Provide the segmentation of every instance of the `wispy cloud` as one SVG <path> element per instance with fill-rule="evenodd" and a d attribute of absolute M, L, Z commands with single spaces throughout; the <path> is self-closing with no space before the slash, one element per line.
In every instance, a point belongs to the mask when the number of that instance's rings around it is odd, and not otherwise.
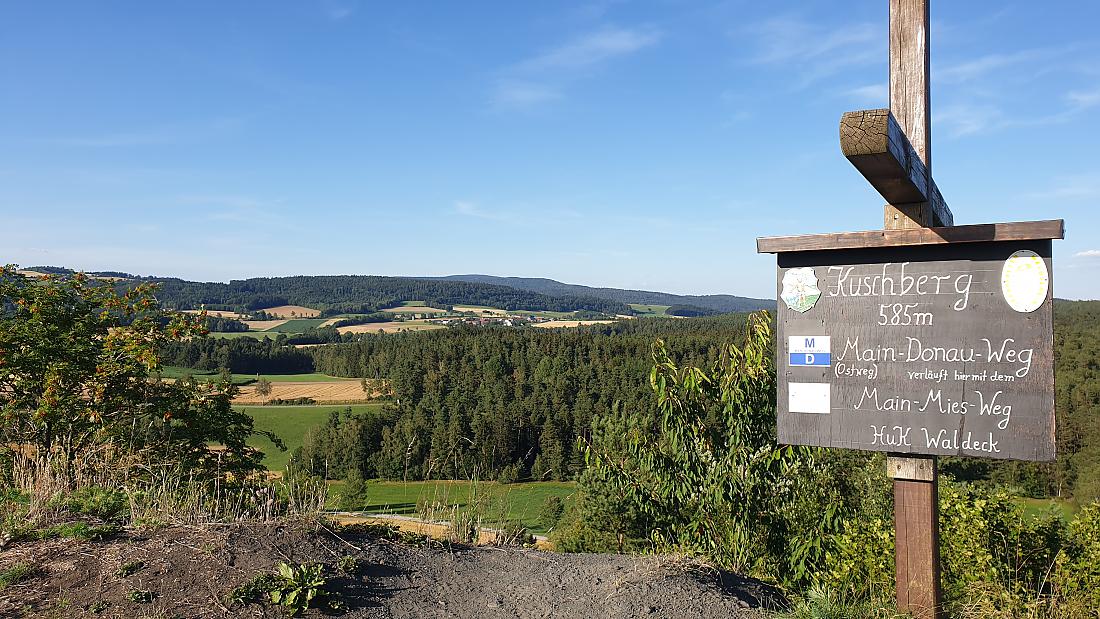
<path fill-rule="evenodd" d="M 31 140 L 39 144 L 71 147 L 104 148 L 119 147 L 156 146 L 199 142 L 219 136 L 238 128 L 241 124 L 240 119 L 218 119 L 205 123 L 186 123 L 134 131 L 121 131 L 95 135 L 48 137 Z"/>
<path fill-rule="evenodd" d="M 1004 114 L 997 106 L 969 103 L 958 103 L 933 108 L 932 120 L 934 131 L 944 131 L 951 137 L 955 138 L 979 133 L 1004 124 Z"/>
<path fill-rule="evenodd" d="M 245 222 L 257 222 L 261 220 L 265 223 L 278 225 L 284 223 L 280 210 L 284 204 L 284 200 L 271 200 L 244 195 L 222 194 L 208 194 L 204 195 L 186 195 L 177 197 L 175 202 L 183 206 L 206 210 L 205 219 L 212 221 Z"/>
<path fill-rule="evenodd" d="M 1030 193 L 1025 196 L 1031 199 L 1040 200 L 1075 201 L 1089 201 L 1100 200 L 1100 174 L 1079 174 L 1060 177 L 1054 180 L 1051 187 L 1045 190 Z"/>
<path fill-rule="evenodd" d="M 1072 91 L 1067 93 L 1065 98 L 1074 108 L 1082 110 L 1094 107 L 1100 104 L 1100 88 L 1090 91 Z"/>
<path fill-rule="evenodd" d="M 820 80 L 837 74 L 848 68 L 882 61 L 887 51 L 887 40 L 881 24 L 859 23 L 840 26 L 822 23 L 795 16 L 782 16 L 751 24 L 732 33 L 735 39 L 748 39 L 755 47 L 749 54 L 748 61 L 753 64 L 787 66 L 799 74 L 801 78 L 793 85 L 798 89 L 806 88 Z"/>
<path fill-rule="evenodd" d="M 843 95 L 847 98 L 854 100 L 864 105 L 868 105 L 887 106 L 889 97 L 888 87 L 886 83 L 877 83 L 854 88 L 844 91 Z"/>
<path fill-rule="evenodd" d="M 1033 49 L 1007 54 L 991 54 L 972 59 L 960 61 L 937 69 L 933 67 L 932 80 L 947 83 L 959 83 L 973 80 L 998 70 L 1014 68 L 1039 61 L 1046 60 L 1061 54 L 1065 50 L 1043 49 Z"/>
<path fill-rule="evenodd" d="M 1075 257 L 1090 258 L 1100 258 L 1100 249 L 1091 249 L 1089 250 L 1081 251 L 1074 254 Z"/>
<path fill-rule="evenodd" d="M 508 80 L 502 80 L 496 84 L 492 99 L 495 107 L 514 108 L 523 108 L 532 107 L 551 102 L 562 97 L 561 92 L 550 85 L 532 82 Z"/>
<path fill-rule="evenodd" d="M 483 209 L 473 202 L 460 200 L 454 203 L 454 209 L 457 214 L 467 217 L 481 219 L 497 221 L 506 221 L 512 219 L 508 214 L 492 212 Z"/>
<path fill-rule="evenodd" d="M 357 11 L 358 7 L 357 2 L 345 0 L 323 0 L 321 4 L 324 15 L 329 19 L 333 21 L 341 21 L 349 17 Z"/>
<path fill-rule="evenodd" d="M 615 27 L 607 27 L 576 37 L 556 46 L 544 50 L 505 69 L 494 84 L 491 96 L 492 105 L 497 108 L 530 108 L 546 104 L 563 98 L 567 86 L 610 62 L 630 55 L 657 44 L 663 36 L 660 30 L 650 27 L 629 28 Z"/>
<path fill-rule="evenodd" d="M 658 30 L 651 28 L 608 28 L 589 33 L 547 50 L 518 64 L 516 69 L 522 73 L 581 69 L 606 62 L 617 57 L 631 54 L 657 43 L 662 35 Z"/>

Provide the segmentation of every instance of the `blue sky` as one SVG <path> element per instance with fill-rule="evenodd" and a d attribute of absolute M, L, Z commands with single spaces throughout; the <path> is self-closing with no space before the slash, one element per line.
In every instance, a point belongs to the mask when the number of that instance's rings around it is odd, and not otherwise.
<path fill-rule="evenodd" d="M 549 277 L 569 282 L 692 293 L 774 296 L 774 257 L 755 254 L 756 236 L 872 229 L 882 226 L 882 200 L 840 154 L 836 126 L 844 111 L 886 106 L 888 1 L 495 3 L 396 3 L 303 0 L 292 2 L 33 2 L 0 4 L 0 260 L 26 265 L 47 264 L 217 280 L 263 275 L 340 273 L 418 275 L 469 273 Z M 959 223 L 1065 218 L 1068 238 L 1055 244 L 1055 295 L 1100 299 L 1100 159 L 1095 155 L 1100 128 L 1100 2 L 989 3 L 939 1 L 932 5 L 933 172 Z"/>

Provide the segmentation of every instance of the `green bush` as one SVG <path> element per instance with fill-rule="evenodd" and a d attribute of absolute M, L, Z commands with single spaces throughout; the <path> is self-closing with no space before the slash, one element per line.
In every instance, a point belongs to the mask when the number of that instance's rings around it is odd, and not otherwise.
<path fill-rule="evenodd" d="M 554 529 L 562 518 L 564 514 L 564 502 L 560 497 L 554 496 L 550 496 L 545 499 L 538 516 L 538 522 L 541 527 L 548 531 Z"/>
<path fill-rule="evenodd" d="M 1059 600 L 1068 606 L 1078 606 L 1100 612 L 1100 503 L 1094 503 L 1083 508 L 1068 527 L 1062 551 L 1057 560 L 1052 578 L 1055 592 Z"/>
<path fill-rule="evenodd" d="M 90 516 L 105 521 L 117 521 L 125 519 L 129 513 L 129 501 L 126 494 L 118 490 L 112 490 L 94 486 L 80 488 L 60 501 L 60 505 L 70 514 Z"/>

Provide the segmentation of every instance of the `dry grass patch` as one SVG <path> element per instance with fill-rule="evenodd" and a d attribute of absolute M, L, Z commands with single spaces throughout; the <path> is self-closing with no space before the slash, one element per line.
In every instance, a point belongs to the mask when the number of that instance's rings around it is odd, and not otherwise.
<path fill-rule="evenodd" d="M 446 309 L 437 308 L 425 306 L 400 306 L 402 307 L 386 308 L 382 310 L 382 312 L 393 313 L 422 313 L 426 314 L 435 313 L 447 313 Z"/>
<path fill-rule="evenodd" d="M 316 318 L 322 313 L 318 310 L 302 306 L 292 305 L 286 305 L 268 308 L 261 310 L 269 315 L 281 318 Z"/>
<path fill-rule="evenodd" d="M 456 312 L 471 313 L 481 316 L 506 316 L 507 312 L 503 310 L 495 308 L 484 308 L 465 306 L 455 306 L 454 309 Z"/>
<path fill-rule="evenodd" d="M 408 331 L 421 331 L 446 328 L 443 325 L 420 322 L 408 321 L 393 321 L 389 322 L 379 322 L 356 325 L 336 328 L 341 333 L 394 333 Z"/>
<path fill-rule="evenodd" d="M 601 324 L 608 324 L 616 322 L 612 320 L 553 320 L 548 322 L 538 323 L 532 326 L 540 328 L 572 328 L 582 326 Z"/>
<path fill-rule="evenodd" d="M 242 387 L 238 395 L 232 402 L 239 405 L 260 404 L 276 399 L 290 400 L 301 398 L 311 398 L 320 404 L 361 402 L 383 396 L 384 382 L 373 380 L 370 392 L 363 392 L 359 380 L 342 380 L 337 382 L 271 382 L 271 393 L 265 398 L 256 393 L 256 387 L 253 385 Z"/>

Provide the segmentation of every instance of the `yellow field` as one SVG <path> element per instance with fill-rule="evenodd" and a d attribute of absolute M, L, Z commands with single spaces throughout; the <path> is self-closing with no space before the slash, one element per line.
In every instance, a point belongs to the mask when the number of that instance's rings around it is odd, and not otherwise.
<path fill-rule="evenodd" d="M 288 320 L 285 319 L 281 320 L 253 321 L 243 321 L 248 327 L 250 331 L 265 331 L 289 322 Z"/>
<path fill-rule="evenodd" d="M 495 308 L 483 308 L 464 306 L 455 306 L 454 308 L 455 312 L 472 313 L 482 316 L 506 316 L 508 312 Z"/>
<path fill-rule="evenodd" d="M 393 321 L 389 322 L 379 322 L 342 327 L 337 328 L 338 332 L 342 333 L 377 333 L 380 331 L 384 333 L 393 333 L 407 331 L 420 331 L 446 328 L 443 325 L 426 323 L 414 321 Z"/>
<path fill-rule="evenodd" d="M 314 318 L 320 316 L 320 311 L 318 310 L 302 306 L 290 305 L 273 307 L 260 310 L 270 315 L 282 318 Z"/>
<path fill-rule="evenodd" d="M 256 393 L 254 385 L 242 387 L 239 394 L 233 399 L 233 404 L 262 404 L 265 400 L 282 399 L 311 398 L 319 403 L 348 403 L 368 400 L 382 395 L 382 383 L 376 383 L 377 388 L 368 393 L 364 393 L 358 380 L 342 380 L 327 382 L 271 382 L 271 393 L 265 398 Z"/>
<path fill-rule="evenodd" d="M 550 321 L 532 325 L 539 328 L 570 328 L 582 326 L 601 324 L 609 324 L 615 322 L 611 320 L 554 320 Z"/>
<path fill-rule="evenodd" d="M 448 310 L 438 308 L 423 306 L 404 306 L 400 307 L 388 308 L 381 310 L 382 312 L 393 313 L 420 313 L 424 314 L 437 313 L 446 313 Z"/>

